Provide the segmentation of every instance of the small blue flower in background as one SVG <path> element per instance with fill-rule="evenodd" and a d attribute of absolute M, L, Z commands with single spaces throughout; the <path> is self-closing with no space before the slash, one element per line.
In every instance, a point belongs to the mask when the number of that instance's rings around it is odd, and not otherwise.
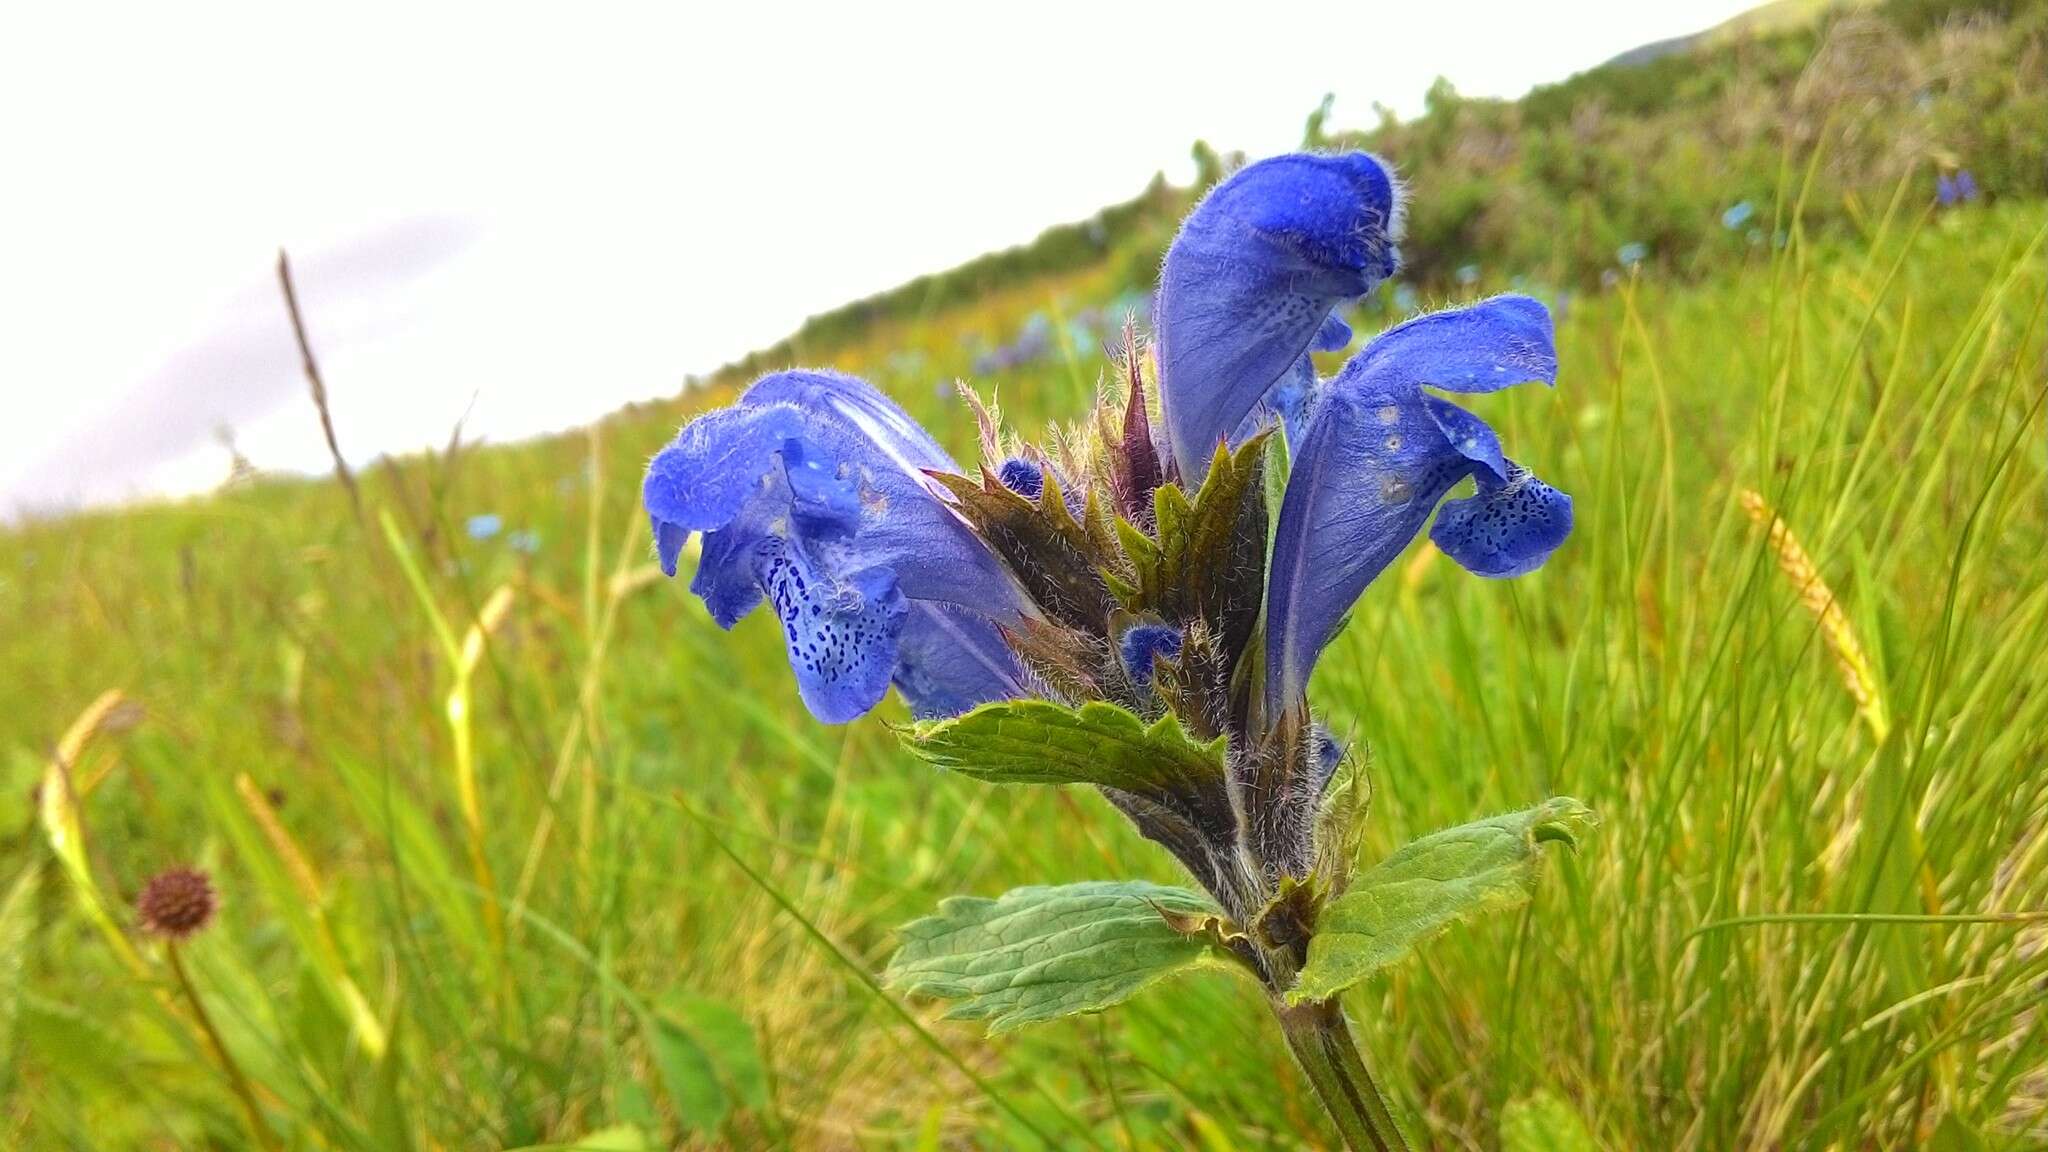
<path fill-rule="evenodd" d="M 502 528 L 502 519 L 498 514 L 485 513 L 471 516 L 466 522 L 466 533 L 473 540 L 488 540 L 498 535 Z"/>
<path fill-rule="evenodd" d="M 1054 331 L 1051 321 L 1042 313 L 1034 312 L 1028 316 L 1014 341 L 978 353 L 971 364 L 976 375 L 996 374 L 1044 359 L 1055 351 Z M 1079 347 L 1093 340 L 1083 329 L 1070 332 Z"/>
<path fill-rule="evenodd" d="M 1100 344 L 1095 327 L 1086 316 L 1069 322 L 1066 332 L 1067 344 L 1079 355 L 1093 355 L 1101 353 Z"/>
<path fill-rule="evenodd" d="M 1752 217 L 1755 211 L 1753 204 L 1749 201 L 1743 200 L 1732 205 L 1721 214 L 1721 223 L 1724 229 L 1732 231 L 1742 228 Z"/>
<path fill-rule="evenodd" d="M 1413 313 L 1419 309 L 1420 303 L 1418 293 L 1412 285 L 1403 282 L 1395 287 L 1393 295 L 1393 306 L 1396 311 L 1405 314 Z"/>
<path fill-rule="evenodd" d="M 1617 250 L 1616 255 L 1617 263 L 1624 268 L 1632 268 L 1640 264 L 1645 260 L 1648 251 L 1646 245 L 1640 242 L 1631 241 L 1620 246 Z"/>
<path fill-rule="evenodd" d="M 514 551 L 527 555 L 537 554 L 540 549 L 541 541 L 538 533 L 530 529 L 522 529 L 510 533 L 507 538 L 507 546 Z"/>
<path fill-rule="evenodd" d="M 895 404 L 861 380 L 835 373 L 791 371 L 768 375 L 749 388 L 737 405 L 698 417 L 652 460 L 642 489 L 663 570 L 672 576 L 688 536 L 703 533 L 702 555 L 692 587 L 721 627 L 730 628 L 765 600 L 780 620 L 801 696 L 814 715 L 830 724 L 850 720 L 874 708 L 893 682 L 919 716 L 952 714 L 984 701 L 1020 694 L 1016 665 L 995 626 L 1035 613 L 1012 575 L 933 490 L 925 471 L 958 472 L 955 462 Z"/>
<path fill-rule="evenodd" d="M 1942 207 L 1957 207 L 1964 203 L 1976 201 L 1981 196 L 1973 174 L 1965 168 L 1952 175 L 1944 173 L 1937 178 L 1937 200 Z"/>
<path fill-rule="evenodd" d="M 1469 263 L 1459 267 L 1454 274 L 1459 285 L 1470 286 L 1477 283 L 1482 272 L 1479 264 Z"/>

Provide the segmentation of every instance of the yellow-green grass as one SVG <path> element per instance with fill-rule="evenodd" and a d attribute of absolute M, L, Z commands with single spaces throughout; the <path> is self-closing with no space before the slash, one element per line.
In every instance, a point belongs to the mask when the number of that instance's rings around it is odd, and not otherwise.
<path fill-rule="evenodd" d="M 901 708 L 837 729 L 803 714 L 769 620 L 720 633 L 681 582 L 651 580 L 636 482 L 646 457 L 717 389 L 612 417 L 587 434 L 370 468 L 359 515 L 334 483 L 260 482 L 196 503 L 76 516 L 0 536 L 0 1040 L 7 1097 L 0 1146 L 69 1148 L 252 1146 L 233 1078 L 248 1082 L 274 1147 L 483 1149 L 563 1142 L 626 1124 L 666 1147 L 707 1076 L 737 1102 L 697 1144 L 745 1147 L 1035 1147 L 1311 1147 L 1328 1135 L 1252 988 L 1214 971 L 1158 987 L 1118 1010 L 987 1040 L 926 1004 L 888 1001 L 867 980 L 892 950 L 890 930 L 950 894 L 1100 877 L 1175 879 L 1173 865 L 1089 793 L 985 787 L 913 764 L 887 727 Z M 2048 1139 L 2048 924 L 1952 920 L 2048 908 L 2048 420 L 2044 420 L 2043 208 L 2012 205 L 1932 217 L 1896 210 L 1853 240 L 1790 247 L 1704 284 L 1627 283 L 1573 297 L 1559 320 L 1560 386 L 1478 399 L 1512 453 L 1577 497 L 1578 532 L 1542 573 L 1509 583 L 1473 579 L 1420 543 L 1369 592 L 1320 672 L 1314 697 L 1334 728 L 1370 747 L 1375 793 L 1368 856 L 1427 830 L 1569 793 L 1598 807 L 1605 823 L 1522 914 L 1452 933 L 1347 999 L 1375 1058 L 1412 1117 L 1444 1147 L 1488 1148 L 1561 1102 L 1605 1149 L 2022 1147 Z M 967 368 L 962 332 L 1007 337 L 1030 309 L 1073 310 L 1122 288 L 1102 273 L 1031 286 L 806 358 L 869 374 L 972 461 L 971 420 L 938 386 Z M 156 942 L 135 933 L 127 907 L 151 872 L 188 861 L 211 868 L 225 900 L 219 923 L 181 949 L 234 1069 L 212 1053 Z M 1014 427 L 1078 417 L 1103 365 L 1088 348 L 994 380 Z M 45 834 L 74 815 L 116 939 L 82 910 L 80 882 Z M 486 511 L 541 537 L 534 556 L 464 534 L 464 518 Z M 725 1034 L 698 1027 L 723 1004 L 754 1030 L 764 1089 Z M 1838 647 L 1851 633 L 1879 712 L 1857 706 Z M 72 722 L 109 688 L 126 698 L 60 751 Z"/>

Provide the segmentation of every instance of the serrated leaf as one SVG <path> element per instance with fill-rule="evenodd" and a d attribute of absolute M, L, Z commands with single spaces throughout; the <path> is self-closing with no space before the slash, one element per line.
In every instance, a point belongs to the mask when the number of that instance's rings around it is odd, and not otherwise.
<path fill-rule="evenodd" d="M 1208 898 L 1191 891 L 1137 881 L 1099 882 L 1017 888 L 997 898 L 953 897 L 942 902 L 937 913 L 902 927 L 903 944 L 883 974 L 888 987 L 902 993 L 958 1001 L 946 1018 L 988 1020 L 990 1034 L 1006 1032 L 1024 1024 L 1108 1008 L 1171 973 L 1206 959 L 1212 952 L 1201 938 L 1177 931 L 1162 912 L 1186 918 L 1221 915 Z"/>
<path fill-rule="evenodd" d="M 1598 1146 L 1577 1113 L 1551 1092 L 1540 1089 L 1529 1095 L 1511 1100 L 1502 1110 L 1499 1128 L 1501 1152 L 1598 1152 Z"/>
<path fill-rule="evenodd" d="M 1322 909 L 1303 972 L 1287 997 L 1291 1003 L 1325 999 L 1405 957 L 1418 945 L 1456 923 L 1479 914 L 1517 906 L 1529 900 L 1537 880 L 1544 841 L 1557 840 L 1575 846 L 1578 835 L 1598 821 L 1590 809 L 1575 799 L 1559 796 L 1530 809 L 1440 831 L 1412 842 L 1355 877 L 1349 890 Z"/>
<path fill-rule="evenodd" d="M 906 733 L 906 742 L 917 755 L 935 765 L 993 783 L 1088 784 L 1121 790 L 1178 809 L 1201 827 L 1228 841 L 1233 825 L 1225 783 L 1224 739 L 1197 744 L 1170 714 L 1147 726 L 1138 716 L 1109 702 L 1093 701 L 1074 708 L 1043 700 L 1010 700 L 987 703 L 961 716 L 918 724 Z"/>

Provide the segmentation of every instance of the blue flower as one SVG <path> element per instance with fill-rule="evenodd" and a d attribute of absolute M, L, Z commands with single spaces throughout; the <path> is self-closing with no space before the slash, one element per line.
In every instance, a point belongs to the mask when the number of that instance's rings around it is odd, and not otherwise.
<path fill-rule="evenodd" d="M 1406 314 L 1411 314 L 1417 311 L 1420 305 L 1419 295 L 1413 286 L 1405 282 L 1394 287 L 1393 304 L 1396 311 Z"/>
<path fill-rule="evenodd" d="M 1477 416 L 1424 390 L 1481 394 L 1526 381 L 1554 382 L 1557 364 L 1549 315 L 1539 301 L 1511 295 L 1407 321 L 1374 339 L 1329 383 L 1314 421 L 1297 447 L 1275 534 L 1267 596 L 1266 704 L 1272 716 L 1301 699 L 1318 655 L 1362 591 L 1419 533 L 1438 504 L 1463 478 L 1475 479 L 1476 493 L 1446 505 L 1430 535 L 1439 548 L 1477 575 L 1507 577 L 1534 570 L 1564 540 L 1572 524 L 1572 501 L 1505 456 L 1495 432 Z"/>
<path fill-rule="evenodd" d="M 1647 255 L 1647 247 L 1642 242 L 1632 241 L 1621 245 L 1617 250 L 1616 255 L 1617 263 L 1625 268 L 1631 268 L 1642 263 Z"/>
<path fill-rule="evenodd" d="M 1955 207 L 1965 202 L 1978 200 L 1979 190 L 1971 172 L 1966 169 L 1952 175 L 1942 174 L 1937 179 L 1937 200 L 1943 207 Z"/>
<path fill-rule="evenodd" d="M 1399 194 L 1388 167 L 1367 153 L 1337 155 L 1290 154 L 1250 164 L 1217 185 L 1190 214 L 1163 261 L 1157 311 L 1157 350 L 1161 391 L 1165 401 L 1167 446 L 1185 484 L 1197 485 L 1218 442 L 1234 431 L 1274 385 L 1300 366 L 1337 304 L 1365 295 L 1398 266 Z"/>
<path fill-rule="evenodd" d="M 1459 267 L 1454 274 L 1457 281 L 1460 285 L 1469 286 L 1477 283 L 1481 274 L 1481 267 L 1475 263 L 1469 263 Z"/>
<path fill-rule="evenodd" d="M 651 461 L 643 489 L 662 569 L 671 576 L 691 534 L 703 533 L 702 554 L 692 588 L 721 627 L 729 628 L 766 599 L 780 621 L 801 697 L 820 721 L 842 723 L 873 709 L 893 682 L 919 717 L 955 714 L 984 701 L 1020 694 L 1016 663 L 996 627 L 1033 612 L 1010 572 L 930 486 L 926 471 L 958 471 L 952 459 L 895 404 L 861 380 L 830 372 L 788 371 L 762 377 L 733 406 L 699 416 Z"/>
<path fill-rule="evenodd" d="M 487 540 L 496 536 L 502 530 L 502 519 L 498 514 L 485 513 L 471 516 L 466 523 L 466 533 L 473 540 Z"/>
<path fill-rule="evenodd" d="M 527 555 L 533 555 L 538 553 L 541 543 L 538 533 L 530 529 L 522 529 L 509 534 L 507 538 L 507 546 L 514 551 Z"/>
<path fill-rule="evenodd" d="M 1732 205 L 1724 211 L 1721 217 L 1721 223 L 1724 229 L 1731 231 L 1740 229 L 1753 217 L 1755 209 L 1751 202 L 1744 200 Z"/>
<path fill-rule="evenodd" d="M 1537 568 L 1570 532 L 1572 501 L 1505 456 L 1496 433 L 1474 414 L 1431 392 L 1478 393 L 1557 375 L 1550 316 L 1538 301 L 1515 294 L 1404 321 L 1370 342 L 1331 380 L 1319 379 L 1310 353 L 1347 349 L 1353 334 L 1336 310 L 1396 272 L 1399 196 L 1388 169 L 1371 155 L 1289 155 L 1249 166 L 1218 185 L 1191 214 L 1166 256 L 1155 311 L 1162 443 L 1148 415 L 1142 354 L 1134 339 L 1123 357 L 1130 390 L 1095 416 L 1101 438 L 999 458 L 999 432 L 983 413 L 984 470 L 973 480 L 895 404 L 861 381 L 831 372 L 789 371 L 762 377 L 733 406 L 698 416 L 649 464 L 643 494 L 662 568 L 672 576 L 691 536 L 704 537 L 692 589 L 724 628 L 766 601 L 778 619 L 804 703 L 827 723 L 870 711 L 894 685 L 919 717 L 954 715 L 984 702 L 1037 691 L 1071 704 L 1101 698 L 1138 710 L 1166 705 L 1201 732 L 1228 734 L 1243 755 L 1282 730 L 1295 733 L 1262 772 L 1297 754 L 1324 776 L 1331 747 L 1306 745 L 1305 688 L 1318 655 L 1363 589 L 1436 517 L 1431 539 L 1458 562 L 1482 576 L 1509 577 Z M 1228 528 L 1202 533 L 1204 555 L 1188 556 L 1161 509 L 1189 508 L 1218 443 L 1241 440 L 1284 422 L 1293 462 L 1268 552 L 1262 486 L 1221 484 L 1197 498 Z M 1294 846 L 1266 863 L 1289 870 L 1301 860 L 1299 806 L 1315 796 L 1292 789 L 1256 804 L 1259 830 Z M 1044 354 L 1061 332 L 1039 314 L 990 359 L 1006 366 Z M 1165 701 L 1148 689 L 1159 659 L 1188 662 Z M 1253 707 L 1229 690 L 1238 669 L 1251 669 Z M 1265 659 L 1242 664 L 1258 633 L 1263 603 Z M 1437 507 L 1468 477 L 1475 492 Z"/>

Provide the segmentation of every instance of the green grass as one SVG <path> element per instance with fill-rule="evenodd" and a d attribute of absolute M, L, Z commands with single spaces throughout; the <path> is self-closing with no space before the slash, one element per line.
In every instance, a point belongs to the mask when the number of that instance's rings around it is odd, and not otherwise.
<path fill-rule="evenodd" d="M 1089 793 L 986 787 L 914 764 L 880 718 L 828 730 L 803 715 L 769 621 L 719 633 L 682 583 L 650 582 L 636 484 L 643 461 L 708 394 L 615 416 L 585 435 L 401 462 L 366 474 L 360 519 L 334 483 L 261 482 L 198 503 L 79 516 L 0 536 L 0 1046 L 5 1146 L 85 1149 L 249 1146 L 231 1081 L 176 993 L 162 944 L 135 934 L 126 909 L 149 874 L 179 861 L 213 869 L 226 906 L 182 955 L 277 1147 L 471 1149 L 558 1143 L 623 1124 L 665 1147 L 691 1122 L 697 1145 L 807 1148 L 1321 1146 L 1325 1122 L 1252 988 L 1220 972 L 1178 980 L 1112 1012 L 988 1039 L 876 990 L 891 931 L 949 894 L 1100 877 L 1175 878 L 1172 864 Z M 1369 744 L 1376 790 L 1367 850 L 1562 792 L 1594 804 L 1605 823 L 1523 914 L 1453 932 L 1347 998 L 1379 1068 L 1438 1145 L 1484 1149 L 1576 1114 L 1602 1148 L 2023 1148 L 2048 1140 L 2048 925 L 1951 919 L 2048 908 L 2048 498 L 2042 207 L 2027 203 L 1939 216 L 1871 214 L 1854 240 L 1805 243 L 1689 287 L 1648 280 L 1574 298 L 1560 321 L 1561 383 L 1479 400 L 1516 455 L 1577 497 L 1578 533 L 1541 574 L 1509 583 L 1471 579 L 1420 544 L 1367 594 L 1314 690 L 1332 726 Z M 1007 334 L 1031 308 L 1075 308 L 1121 288 L 1106 270 L 1036 284 L 803 356 L 870 374 L 971 461 L 971 421 L 934 386 L 967 368 L 960 333 Z M 79 883 L 49 846 L 34 793 L 73 718 L 110 687 L 128 698 L 41 796 L 45 812 L 78 799 L 87 869 L 133 959 L 82 911 Z M 1799 539 L 1863 652 L 1877 704 L 1858 713 L 1824 626 L 1742 505 L 1756 489 Z M 1086 351 L 998 381 L 1016 427 L 1079 416 L 1100 368 Z M 463 517 L 488 510 L 543 540 L 534 557 L 462 533 Z M 458 679 L 463 636 L 501 585 L 512 604 Z M 447 700 L 462 680 L 473 748 L 465 754 Z"/>

